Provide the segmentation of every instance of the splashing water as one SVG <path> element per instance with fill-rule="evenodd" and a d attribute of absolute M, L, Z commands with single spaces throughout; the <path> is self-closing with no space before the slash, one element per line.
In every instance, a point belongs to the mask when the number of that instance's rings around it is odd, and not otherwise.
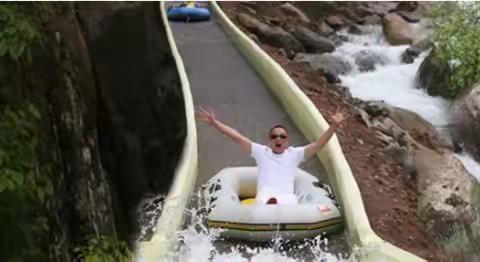
<path fill-rule="evenodd" d="M 320 236 L 314 239 L 289 243 L 291 242 L 278 238 L 269 243 L 252 243 L 228 240 L 221 237 L 222 229 L 214 229 L 206 227 L 208 204 L 208 198 L 205 193 L 200 190 L 193 198 L 191 206 L 187 211 L 184 229 L 178 232 L 177 251 L 171 261 L 210 261 L 219 262 L 236 261 L 240 262 L 253 261 L 251 262 L 268 261 L 290 262 L 299 261 L 320 261 L 324 262 L 331 261 L 355 261 L 352 255 L 349 259 L 347 254 L 334 255 L 328 252 L 329 244 L 329 239 Z"/>
<path fill-rule="evenodd" d="M 161 215 L 165 199 L 165 195 L 156 195 L 158 196 L 148 197 L 142 200 L 138 207 L 136 212 L 138 223 L 140 226 L 140 231 L 137 237 L 137 241 L 145 241 L 150 239 L 153 234 L 155 230 L 155 226 L 159 219 Z"/>
<path fill-rule="evenodd" d="M 350 62 L 354 68 L 350 74 L 341 76 L 342 84 L 348 87 L 352 95 L 363 100 L 382 100 L 391 105 L 413 111 L 417 113 L 438 128 L 442 128 L 449 125 L 449 112 L 450 102 L 440 97 L 433 97 L 428 95 L 426 91 L 415 87 L 415 79 L 418 69 L 428 52 L 424 52 L 411 64 L 403 64 L 401 60 L 401 55 L 408 47 L 407 45 L 397 46 L 390 46 L 385 39 L 380 26 L 370 26 L 362 28 L 366 34 L 354 35 L 349 34 L 344 31 L 339 34 L 347 38 L 348 42 L 337 48 L 334 54 Z M 368 72 L 360 72 L 353 58 L 362 51 L 366 52 L 370 52 L 381 58 L 381 63 L 375 65 L 375 70 Z M 480 181 L 480 163 L 476 162 L 467 152 L 457 156 L 462 162 L 467 170 Z"/>
<path fill-rule="evenodd" d="M 177 232 L 177 240 L 174 255 L 168 261 L 175 261 L 197 262 L 208 261 L 219 262 L 245 262 L 249 261 L 256 262 L 272 261 L 279 262 L 312 261 L 324 262 L 337 261 L 356 262 L 355 256 L 340 252 L 338 255 L 333 255 L 329 248 L 331 245 L 328 238 L 319 235 L 317 238 L 303 241 L 291 242 L 280 238 L 274 239 L 269 243 L 252 243 L 223 239 L 220 234 L 222 230 L 207 227 L 208 196 L 205 190 L 199 190 L 192 198 L 190 207 L 186 209 L 185 220 L 183 228 Z M 142 228 L 138 240 L 145 240 L 149 239 L 158 220 L 162 211 L 164 196 L 156 196 L 143 201 L 138 210 L 139 218 Z"/>

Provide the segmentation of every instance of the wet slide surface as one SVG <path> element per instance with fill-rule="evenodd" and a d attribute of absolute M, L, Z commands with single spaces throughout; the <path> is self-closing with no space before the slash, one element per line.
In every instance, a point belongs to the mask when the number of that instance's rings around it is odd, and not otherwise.
<path fill-rule="evenodd" d="M 227 35 L 213 17 L 212 21 L 196 23 L 170 22 L 176 43 L 184 63 L 190 84 L 195 108 L 202 106 L 210 106 L 215 112 L 219 120 L 234 128 L 255 142 L 264 144 L 268 142 L 267 132 L 274 124 L 282 124 L 288 129 L 291 145 L 300 146 L 309 143 L 299 131 L 260 77 L 236 48 Z M 218 171 L 229 166 L 255 166 L 255 161 L 234 142 L 216 130 L 197 120 L 199 160 L 197 186 L 201 186 Z M 314 157 L 302 164 L 301 168 L 327 182 L 326 174 L 318 159 Z"/>

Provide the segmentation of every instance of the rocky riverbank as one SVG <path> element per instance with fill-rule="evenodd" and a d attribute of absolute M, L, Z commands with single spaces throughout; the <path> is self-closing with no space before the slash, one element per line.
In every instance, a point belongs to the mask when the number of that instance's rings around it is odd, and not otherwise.
<path fill-rule="evenodd" d="M 331 53 L 348 40 L 340 32 L 360 35 L 365 34 L 363 25 L 375 25 L 382 28 L 385 39 L 390 45 L 411 45 L 402 55 L 403 63 L 410 63 L 431 46 L 426 34 L 408 22 L 419 22 L 424 14 L 429 12 L 432 4 L 412 2 L 315 3 L 311 2 L 281 3 L 230 2 L 222 3 L 222 7 L 233 21 L 277 61 L 290 75 L 315 104 L 321 113 L 327 117 L 338 108 L 347 109 L 355 115 L 337 133 L 344 152 L 359 185 L 372 227 L 383 239 L 431 261 L 457 261 L 462 258 L 467 260 L 471 252 L 475 253 L 477 237 L 478 215 L 475 208 L 478 204 L 478 183 L 468 172 L 454 154 L 458 149 L 458 143 L 442 133 L 416 113 L 376 101 L 361 101 L 352 97 L 347 88 L 341 86 L 340 76 L 351 72 L 354 66 Z M 373 71 L 386 62 L 378 54 L 363 52 L 354 57 L 355 68 L 361 72 Z M 461 249 L 452 248 L 452 238 L 463 244 Z"/>

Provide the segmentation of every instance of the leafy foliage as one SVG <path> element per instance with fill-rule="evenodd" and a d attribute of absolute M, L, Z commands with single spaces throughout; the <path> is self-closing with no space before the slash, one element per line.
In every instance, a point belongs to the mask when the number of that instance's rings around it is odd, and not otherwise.
<path fill-rule="evenodd" d="M 126 243 L 117 239 L 118 238 L 107 236 L 99 236 L 101 237 L 91 236 L 86 242 L 83 246 L 75 249 L 79 259 L 86 262 L 123 262 L 132 261 L 132 256 L 130 252 Z"/>
<path fill-rule="evenodd" d="M 21 57 L 25 57 L 29 62 L 31 59 L 31 48 L 33 44 L 39 37 L 39 33 L 34 23 L 27 14 L 27 8 L 28 3 L 14 3 L 10 2 L 8 3 L 0 3 L 0 57 L 6 55 L 15 60 L 19 60 Z"/>
<path fill-rule="evenodd" d="M 463 2 L 458 4 L 454 3 L 445 3 L 438 6 L 434 12 L 434 23 L 435 27 L 434 38 L 437 53 L 441 63 L 449 64 L 452 71 L 449 81 L 449 92 L 452 97 L 456 96 L 462 90 L 471 86 L 478 81 L 480 81 L 480 45 L 478 42 L 480 38 L 480 3 L 476 2 Z"/>
<path fill-rule="evenodd" d="M 41 118 L 39 112 L 30 103 L 25 110 L 20 110 L 14 111 L 8 108 L 0 116 L 0 193 L 7 191 L 17 192 L 32 202 L 38 201 L 43 202 L 46 195 L 52 192 L 52 186 L 49 179 L 41 175 L 42 168 L 37 157 L 38 135 L 38 122 Z"/>
<path fill-rule="evenodd" d="M 51 183 L 48 177 L 46 168 L 42 167 L 38 159 L 37 151 L 38 141 L 38 124 L 41 118 L 39 112 L 30 103 L 23 109 L 19 110 L 5 109 L 0 114 L 0 232 L 0 261 L 37 261 L 42 254 L 33 238 L 34 234 L 48 229 L 45 217 L 34 215 L 34 211 L 44 202 L 46 197 L 53 191 Z"/>

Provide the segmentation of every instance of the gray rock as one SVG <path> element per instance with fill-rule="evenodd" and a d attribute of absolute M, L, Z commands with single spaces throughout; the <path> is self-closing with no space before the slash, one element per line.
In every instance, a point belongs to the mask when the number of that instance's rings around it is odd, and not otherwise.
<path fill-rule="evenodd" d="M 381 17 L 375 14 L 374 15 L 370 15 L 366 16 L 361 19 L 360 24 L 367 25 L 372 25 L 379 24 L 381 21 L 382 20 Z"/>
<path fill-rule="evenodd" d="M 407 2 L 403 2 L 399 3 L 397 7 L 394 11 L 394 12 L 402 17 L 407 21 L 413 23 L 419 22 L 423 15 L 425 14 L 426 10 L 425 6 L 418 3 L 419 2 L 408 1 Z"/>
<path fill-rule="evenodd" d="M 422 12 L 420 11 L 409 12 L 405 11 L 400 11 L 395 13 L 397 14 L 407 21 L 411 23 L 416 23 L 420 21 L 422 16 Z"/>
<path fill-rule="evenodd" d="M 280 6 L 280 8 L 286 13 L 290 15 L 296 16 L 298 18 L 303 22 L 305 23 L 309 23 L 311 22 L 309 18 L 299 9 L 290 3 L 286 3 Z"/>
<path fill-rule="evenodd" d="M 382 116 L 388 116 L 393 109 L 391 106 L 382 101 L 361 101 L 363 102 L 359 103 L 359 107 L 363 109 L 366 112 L 373 117 Z"/>
<path fill-rule="evenodd" d="M 339 35 L 335 33 L 336 34 L 334 34 L 330 37 L 334 42 L 336 46 L 338 46 L 344 43 L 344 42 L 348 42 L 349 40 L 347 36 L 343 35 Z"/>
<path fill-rule="evenodd" d="M 324 76 L 327 82 L 331 84 L 336 84 L 341 83 L 341 79 L 336 75 L 333 74 L 329 72 L 324 72 Z"/>
<path fill-rule="evenodd" d="M 327 38 L 321 36 L 309 29 L 302 26 L 300 26 L 295 29 L 294 35 L 304 46 L 307 52 L 316 53 L 320 53 L 331 52 L 335 51 L 335 45 L 332 41 Z"/>
<path fill-rule="evenodd" d="M 339 8 L 336 11 L 336 13 L 341 15 L 347 19 L 356 23 L 360 21 L 361 19 L 357 14 L 354 9 L 354 8 L 344 6 Z M 350 24 L 350 22 L 349 23 L 346 24 Z"/>
<path fill-rule="evenodd" d="M 335 31 L 324 21 L 321 21 L 323 22 L 319 25 L 318 30 L 319 34 L 323 36 L 328 36 L 332 35 Z"/>
<path fill-rule="evenodd" d="M 407 132 L 419 143 L 437 152 L 444 152 L 445 150 L 452 151 L 454 150 L 454 146 L 450 136 L 444 133 L 441 133 L 436 130 L 431 123 L 426 120 L 416 113 L 408 110 L 396 107 L 392 107 L 389 116 L 398 126 Z"/>
<path fill-rule="evenodd" d="M 354 24 L 350 25 L 348 29 L 348 33 L 356 35 L 359 35 L 363 33 L 362 29 L 358 26 Z"/>
<path fill-rule="evenodd" d="M 377 15 L 381 17 L 385 16 L 386 15 L 397 8 L 397 3 L 384 1 L 381 2 L 369 2 L 367 5 L 367 7 L 370 13 L 373 14 Z"/>
<path fill-rule="evenodd" d="M 425 51 L 433 47 L 433 44 L 431 40 L 428 36 L 426 36 L 418 39 L 412 44 L 412 48 L 413 48 L 417 49 L 421 51 Z"/>
<path fill-rule="evenodd" d="M 359 7 L 355 8 L 355 12 L 358 17 L 363 18 L 367 16 L 371 15 L 371 11 L 365 6 L 357 6 Z"/>
<path fill-rule="evenodd" d="M 401 11 L 411 12 L 415 11 L 418 7 L 419 6 L 418 2 L 412 1 L 403 1 L 405 2 L 401 2 L 397 5 L 396 10 Z"/>
<path fill-rule="evenodd" d="M 340 57 L 329 54 L 328 53 L 324 54 L 310 54 L 300 53 L 295 56 L 294 60 L 297 62 L 305 62 L 309 64 L 312 69 L 317 70 L 321 69 L 323 72 L 332 74 L 332 75 L 336 76 L 349 73 L 351 71 L 352 67 L 348 62 L 344 60 Z"/>
<path fill-rule="evenodd" d="M 346 25 L 345 20 L 345 19 L 339 16 L 331 15 L 333 16 L 328 16 L 325 20 L 326 23 L 332 28 L 336 30 L 338 30 L 342 28 Z"/>
<path fill-rule="evenodd" d="M 402 53 L 401 58 L 403 63 L 409 64 L 413 63 L 415 59 L 419 56 L 422 51 L 412 46 L 408 48 Z"/>
<path fill-rule="evenodd" d="M 243 13 L 236 16 L 241 24 L 257 36 L 261 42 L 278 48 L 283 48 L 287 51 L 291 50 L 295 52 L 304 52 L 304 49 L 301 43 L 294 37 L 289 33 L 284 30 L 280 27 L 276 26 L 272 27 L 268 25 L 261 22 L 247 14 Z"/>
<path fill-rule="evenodd" d="M 265 29 L 269 26 L 261 22 L 253 17 L 249 15 L 244 13 L 241 13 L 237 15 L 237 18 L 241 25 L 251 31 L 256 31 L 267 30 Z"/>
<path fill-rule="evenodd" d="M 434 49 L 425 59 L 420 66 L 417 72 L 416 77 L 416 84 L 417 88 L 427 89 L 426 90 L 430 95 L 435 96 L 439 95 L 447 98 L 451 96 L 448 90 L 448 80 L 451 73 L 448 64 L 444 63 L 441 63 L 439 59 L 436 55 L 436 53 Z"/>
<path fill-rule="evenodd" d="M 480 83 L 477 83 L 463 93 L 453 102 L 452 109 L 452 118 L 454 122 L 453 131 L 456 140 L 463 142 L 464 146 L 474 157 L 478 161 L 480 161 Z"/>
<path fill-rule="evenodd" d="M 376 65 L 384 65 L 385 63 L 385 58 L 371 51 L 365 50 L 363 50 L 358 53 L 354 55 L 355 59 L 355 63 L 358 65 L 359 71 L 364 72 L 371 71 L 375 70 Z"/>
<path fill-rule="evenodd" d="M 469 173 L 465 169 L 462 163 L 451 152 L 439 153 L 419 145 L 417 145 L 413 153 L 414 164 L 417 171 L 417 189 L 419 193 L 417 211 L 420 216 L 426 223 L 427 229 L 437 236 L 445 238 L 456 238 L 457 243 L 464 243 L 459 248 L 467 250 L 472 249 L 471 244 L 475 250 L 479 246 L 475 244 L 480 240 L 479 217 L 478 211 L 474 209 L 480 205 L 478 198 L 479 185 Z M 444 230 L 441 229 L 445 226 L 456 228 L 455 232 L 449 232 L 446 236 Z"/>
<path fill-rule="evenodd" d="M 388 42 L 392 45 L 400 45 L 411 44 L 414 42 L 415 38 L 414 32 L 410 25 L 401 17 L 395 14 L 387 14 L 382 20 L 382 24 L 383 32 Z"/>

